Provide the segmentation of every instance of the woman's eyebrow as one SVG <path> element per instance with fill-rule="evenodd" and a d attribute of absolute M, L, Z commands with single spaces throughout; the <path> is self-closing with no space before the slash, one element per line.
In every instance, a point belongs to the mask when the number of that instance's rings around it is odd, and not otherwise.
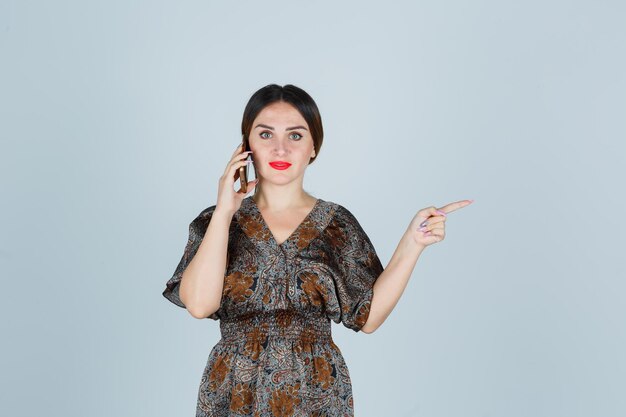
<path fill-rule="evenodd" d="M 307 130 L 304 126 L 296 126 L 292 127 L 289 127 L 285 129 L 286 131 L 298 129 L 302 129 Z M 255 128 L 260 128 L 258 127 L 266 128 L 272 130 L 274 130 L 274 128 L 270 126 L 262 124 L 258 124 Z"/>

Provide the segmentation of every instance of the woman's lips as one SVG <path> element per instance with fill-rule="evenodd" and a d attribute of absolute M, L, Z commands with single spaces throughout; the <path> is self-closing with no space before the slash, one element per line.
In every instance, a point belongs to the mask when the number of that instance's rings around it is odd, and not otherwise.
<path fill-rule="evenodd" d="M 278 170 L 283 170 L 288 168 L 292 165 L 290 163 L 282 161 L 273 161 L 275 162 L 270 162 L 269 165 Z"/>

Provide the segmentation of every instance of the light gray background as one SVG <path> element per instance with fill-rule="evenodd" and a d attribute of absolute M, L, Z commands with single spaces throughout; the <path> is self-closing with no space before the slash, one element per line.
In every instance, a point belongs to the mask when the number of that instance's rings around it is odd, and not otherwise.
<path fill-rule="evenodd" d="M 160 295 L 186 244 L 188 224 L 201 210 L 216 202 L 218 179 L 239 140 L 241 116 L 250 94 L 268 83 L 295 84 L 311 94 L 321 109 L 326 137 L 318 159 L 306 172 L 305 187 L 313 195 L 345 205 L 357 216 L 386 265 L 411 218 L 420 208 L 473 198 L 475 203 L 449 216 L 446 240 L 425 249 L 397 308 L 379 330 L 370 336 L 333 324 L 333 337 L 345 356 L 352 376 L 357 416 L 497 417 L 622 416 L 626 414 L 624 267 L 624 165 L 626 129 L 626 7 L 619 1 L 423 1 L 405 2 L 154 1 L 0 1 L 0 117 L 2 198 L 0 259 L 2 270 L 1 416 L 192 416 L 205 359 L 219 337 L 219 322 L 195 319 Z"/>

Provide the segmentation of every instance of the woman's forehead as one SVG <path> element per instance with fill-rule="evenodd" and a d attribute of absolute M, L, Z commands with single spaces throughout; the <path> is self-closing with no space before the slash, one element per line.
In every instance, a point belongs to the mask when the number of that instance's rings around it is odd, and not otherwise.
<path fill-rule="evenodd" d="M 275 123 L 271 126 L 276 127 L 290 126 L 294 123 L 306 124 L 305 120 L 297 109 L 291 105 L 286 103 L 274 103 L 265 107 L 257 116 L 255 120 L 255 127 L 257 123 L 263 123 L 268 124 Z"/>

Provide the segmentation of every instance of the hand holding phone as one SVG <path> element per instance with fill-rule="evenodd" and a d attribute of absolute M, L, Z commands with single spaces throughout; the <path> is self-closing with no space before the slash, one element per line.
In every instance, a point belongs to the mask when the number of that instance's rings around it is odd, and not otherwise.
<path fill-rule="evenodd" d="M 253 189 L 258 184 L 258 178 L 254 181 L 247 182 L 248 173 L 247 166 L 252 160 L 248 159 L 251 153 L 250 150 L 244 152 L 244 142 L 237 147 L 230 160 L 223 174 L 220 178 L 219 185 L 217 203 L 217 207 L 232 214 L 238 210 L 247 193 Z M 233 181 L 237 180 L 238 177 L 242 186 L 237 192 L 234 189 L 234 185 Z"/>

